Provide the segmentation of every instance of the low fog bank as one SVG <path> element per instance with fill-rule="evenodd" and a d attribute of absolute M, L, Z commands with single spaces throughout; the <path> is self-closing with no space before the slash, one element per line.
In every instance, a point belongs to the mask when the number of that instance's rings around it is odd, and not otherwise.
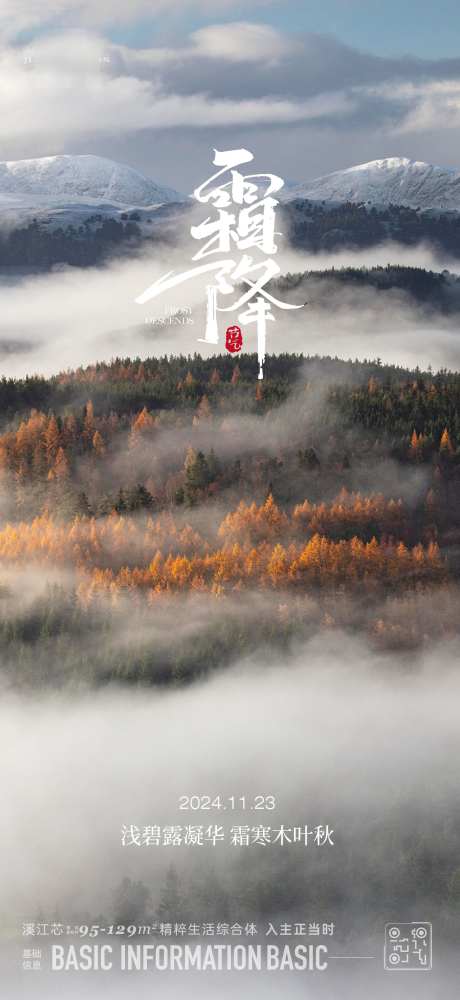
<path fill-rule="evenodd" d="M 117 356 L 141 356 L 212 351 L 199 341 L 204 331 L 206 276 L 182 284 L 145 305 L 137 305 L 134 300 L 159 277 L 171 271 L 181 272 L 192 266 L 191 257 L 196 248 L 189 241 L 178 247 L 162 248 L 135 258 L 114 261 L 104 267 L 83 269 L 64 267 L 46 275 L 11 278 L 2 286 L 2 314 L 0 320 L 0 350 L 3 374 L 19 377 L 27 373 L 49 374 Z M 458 366 L 457 327 L 455 319 L 435 315 L 415 306 L 404 295 L 368 292 L 349 303 L 345 294 L 334 295 L 328 312 L 309 307 L 296 314 L 277 311 L 277 325 L 270 324 L 267 350 L 330 354 L 346 358 L 380 356 L 382 360 L 407 365 Z M 423 245 L 408 250 L 394 243 L 362 251 L 345 251 L 317 256 L 281 248 L 277 260 L 282 274 L 344 266 L 371 267 L 389 263 L 423 267 L 439 271 L 444 265 L 455 271 L 457 264 L 437 258 L 431 249 Z M 192 310 L 192 322 L 180 324 L 168 322 L 167 314 L 181 309 Z M 248 330 L 244 349 L 255 350 L 255 332 Z M 225 313 L 219 323 L 225 330 Z"/>
<path fill-rule="evenodd" d="M 368 651 L 364 645 L 338 632 L 299 646 L 293 659 L 268 662 L 262 653 L 240 662 L 230 671 L 187 689 L 166 692 L 107 689 L 87 695 L 59 694 L 35 697 L 4 695 L 0 710 L 0 726 L 6 751 L 1 763 L 3 839 L 1 863 L 2 907 L 9 923 L 58 910 L 65 920 L 73 913 L 110 911 L 112 889 L 124 875 L 147 882 L 157 905 L 165 870 L 172 861 L 183 871 L 211 863 L 237 900 L 248 878 L 246 856 L 236 859 L 235 847 L 143 849 L 120 847 L 121 825 L 260 822 L 271 826 L 328 823 L 335 829 L 335 846 L 302 855 L 302 848 L 253 848 L 251 866 L 270 880 L 277 866 L 307 867 L 313 883 L 318 874 L 340 887 L 341 909 L 359 910 L 363 888 L 351 874 L 355 868 L 384 882 L 400 851 L 429 831 L 429 842 L 441 857 L 442 877 L 431 871 L 420 891 L 438 902 L 457 869 L 455 824 L 458 819 L 459 696 L 458 645 L 445 643 L 422 655 L 416 674 L 394 655 L 390 661 Z M 278 805 L 275 813 L 245 814 L 178 811 L 180 794 L 275 795 Z"/>
<path fill-rule="evenodd" d="M 129 686 L 168 688 L 201 681 L 206 676 L 229 669 L 246 656 L 258 655 L 271 668 L 282 658 L 291 667 L 300 645 L 320 636 L 358 636 L 366 654 L 380 653 L 382 670 L 391 671 L 396 650 L 398 664 L 418 672 L 425 655 L 444 641 L 454 647 L 460 636 L 457 612 L 460 600 L 459 584 L 442 574 L 413 581 L 403 576 L 394 580 L 390 590 L 374 578 L 355 583 L 351 573 L 333 582 L 323 573 L 320 584 L 307 582 L 300 587 L 262 574 L 259 583 L 246 579 L 243 572 L 225 587 L 183 584 L 167 575 L 169 586 L 158 586 L 154 575 L 138 588 L 135 579 L 158 550 L 158 543 L 142 553 L 142 535 L 126 537 L 113 556 L 110 552 L 113 536 L 103 537 L 98 549 L 96 568 L 63 567 L 40 562 L 4 568 L 0 582 L 0 691 L 3 697 L 9 692 L 65 691 L 70 698 L 116 682 Z M 165 551 L 182 560 L 180 534 L 165 543 Z M 113 565 L 113 572 L 98 568 Z"/>
<path fill-rule="evenodd" d="M 160 426 L 153 437 L 138 440 L 134 449 L 129 432 L 123 433 L 103 461 L 102 481 L 105 489 L 117 490 L 121 483 L 144 481 L 148 477 L 159 487 L 168 477 L 181 474 L 189 447 L 208 455 L 213 451 L 224 469 L 234 460 L 253 461 L 253 472 L 261 462 L 271 458 L 284 463 L 278 471 L 273 464 L 271 479 L 276 482 L 277 496 L 288 499 L 332 499 L 344 484 L 350 492 L 382 493 L 389 498 L 401 498 L 411 506 L 423 498 L 430 486 L 431 469 L 423 466 L 414 467 L 377 452 L 369 455 L 370 430 L 357 426 L 344 428 L 342 415 L 329 398 L 330 387 L 347 386 L 348 372 L 329 378 L 312 363 L 299 372 L 300 387 L 285 401 L 262 416 L 238 412 L 236 399 L 234 413 L 221 416 L 217 408 L 211 420 L 197 420 L 194 424 L 183 422 L 183 426 Z M 228 510 L 228 498 L 223 494 L 204 510 L 187 509 L 183 515 L 176 505 L 175 516 L 199 527 L 216 525 Z M 304 475 L 296 458 L 296 449 L 312 446 L 322 463 L 322 473 L 317 484 L 313 475 Z M 350 455 L 350 465 L 339 478 L 331 469 L 334 454 Z M 82 459 L 78 468 L 82 488 L 91 493 L 91 466 Z M 0 511 L 7 510 L 8 490 L 3 497 L 0 489 Z M 230 482 L 227 492 L 234 493 L 235 483 Z M 259 486 L 264 492 L 265 482 Z"/>

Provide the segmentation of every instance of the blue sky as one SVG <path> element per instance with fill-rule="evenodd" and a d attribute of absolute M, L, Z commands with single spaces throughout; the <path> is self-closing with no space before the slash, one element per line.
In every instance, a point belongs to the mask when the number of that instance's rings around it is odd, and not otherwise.
<path fill-rule="evenodd" d="M 150 44 L 156 40 L 179 33 L 183 35 L 210 22 L 245 20 L 263 21 L 285 31 L 296 31 L 333 34 L 347 44 L 380 55 L 398 55 L 409 54 L 432 59 L 458 56 L 460 51 L 460 0 L 398 0 L 294 0 L 285 0 L 265 7 L 235 2 L 225 15 L 208 11 L 206 16 L 198 16 L 183 11 L 176 17 L 159 16 L 110 31 L 110 36 L 116 41 L 135 46 Z"/>
<path fill-rule="evenodd" d="M 383 55 L 409 53 L 432 58 L 458 55 L 460 47 L 460 12 L 458 0 L 439 0 L 435 3 L 431 0 L 324 0 L 312 2 L 289 2 L 282 5 L 283 9 L 266 11 L 267 19 L 280 26 L 284 23 L 287 28 L 333 33 L 346 43 Z"/>

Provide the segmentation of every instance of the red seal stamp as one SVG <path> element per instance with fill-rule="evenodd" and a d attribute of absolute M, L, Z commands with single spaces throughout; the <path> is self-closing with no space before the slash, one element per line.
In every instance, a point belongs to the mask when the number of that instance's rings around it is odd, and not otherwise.
<path fill-rule="evenodd" d="M 243 342 L 242 332 L 239 326 L 234 325 L 227 328 L 226 333 L 226 349 L 231 353 L 238 353 L 241 349 Z"/>

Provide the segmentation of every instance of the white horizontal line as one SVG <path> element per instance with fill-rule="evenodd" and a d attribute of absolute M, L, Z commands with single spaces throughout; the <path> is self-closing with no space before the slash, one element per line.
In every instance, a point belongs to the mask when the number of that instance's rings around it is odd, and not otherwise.
<path fill-rule="evenodd" d="M 378 956 L 367 956 L 345 955 L 328 955 L 328 959 L 334 958 L 335 959 L 361 959 L 374 960 L 378 960 Z"/>

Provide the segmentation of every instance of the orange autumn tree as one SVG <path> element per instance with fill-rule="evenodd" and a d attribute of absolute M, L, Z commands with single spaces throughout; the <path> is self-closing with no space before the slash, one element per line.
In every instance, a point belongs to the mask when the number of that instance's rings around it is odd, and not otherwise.
<path fill-rule="evenodd" d="M 352 526 L 355 518 L 400 518 L 398 502 L 385 500 L 378 495 L 368 498 L 343 491 L 331 505 L 305 503 L 296 507 L 291 517 L 276 504 L 271 493 L 261 505 L 242 502 L 222 520 L 217 536 L 204 537 L 193 527 L 169 512 L 156 516 L 134 517 L 114 512 L 105 517 L 79 516 L 67 521 L 46 514 L 28 521 L 5 525 L 0 531 L 0 560 L 19 564 L 44 563 L 74 567 L 81 575 L 80 593 L 90 602 L 96 593 L 109 594 L 115 600 L 121 593 L 139 596 L 192 590 L 207 591 L 219 596 L 249 587 L 300 590 L 311 588 L 337 588 L 379 590 L 416 586 L 445 579 L 446 571 L 437 544 L 408 546 L 395 534 L 366 540 L 351 533 L 350 537 L 334 538 L 329 522 Z M 55 482 L 52 489 L 65 492 L 68 469 L 66 454 L 60 446 L 47 477 Z M 311 529 L 320 520 L 330 533 Z M 16 475 L 24 476 L 21 467 Z"/>
<path fill-rule="evenodd" d="M 50 470 L 48 474 L 48 480 L 63 480 L 68 478 L 70 470 L 68 460 L 62 447 L 59 447 L 53 467 Z"/>
<path fill-rule="evenodd" d="M 134 442 L 141 436 L 149 433 L 155 428 L 155 419 L 149 412 L 145 405 L 142 410 L 136 415 L 131 424 L 131 437 Z"/>
<path fill-rule="evenodd" d="M 301 504 L 295 506 L 292 517 L 292 523 L 297 532 L 304 530 L 337 537 L 350 537 L 354 534 L 370 538 L 371 534 L 402 536 L 406 529 L 406 516 L 402 500 L 386 500 L 382 494 L 374 494 L 365 498 L 359 493 L 349 493 L 344 487 L 337 497 L 330 504 L 322 503 L 315 505 L 306 500 Z"/>
<path fill-rule="evenodd" d="M 47 463 L 50 467 L 54 463 L 61 441 L 61 435 L 56 418 L 53 414 L 49 420 L 43 435 Z"/>
<path fill-rule="evenodd" d="M 447 426 L 443 432 L 440 441 L 440 452 L 449 453 L 449 454 L 453 453 L 453 447 L 449 432 Z"/>
<path fill-rule="evenodd" d="M 85 406 L 85 415 L 83 425 L 83 439 L 88 442 L 92 440 L 94 434 L 96 429 L 94 415 L 94 407 L 92 402 L 90 399 Z"/>
<path fill-rule="evenodd" d="M 92 440 L 92 444 L 95 454 L 99 457 L 103 456 L 106 449 L 104 440 L 102 436 L 99 431 L 95 431 Z"/>
<path fill-rule="evenodd" d="M 148 567 L 123 568 L 117 572 L 102 573 L 98 567 L 84 574 L 79 590 L 85 600 L 93 599 L 96 593 L 127 593 L 140 590 L 148 597 L 155 594 L 183 592 L 196 588 L 221 596 L 252 586 L 299 590 L 348 586 L 353 590 L 364 587 L 367 591 L 372 580 L 373 588 L 418 585 L 423 581 L 432 582 L 444 580 L 445 571 L 437 545 L 432 544 L 425 549 L 420 545 L 408 550 L 402 542 L 397 546 L 386 546 L 374 540 L 366 544 L 358 540 L 334 542 L 316 535 L 303 547 L 261 544 L 256 551 L 248 550 L 237 543 L 212 551 L 187 557 L 183 554 L 170 553 L 164 561 L 158 553 Z"/>
<path fill-rule="evenodd" d="M 421 459 L 423 455 L 423 447 L 425 440 L 423 435 L 421 432 L 417 435 L 416 429 L 414 429 L 411 437 L 409 450 L 411 458 L 417 460 L 417 461 Z"/>
<path fill-rule="evenodd" d="M 287 516 L 276 504 L 271 493 L 259 508 L 255 503 L 248 505 L 242 500 L 235 511 L 230 513 L 224 518 L 219 530 L 219 536 L 229 540 L 233 538 L 254 539 L 272 538 L 281 535 L 287 531 L 289 523 Z"/>
<path fill-rule="evenodd" d="M 207 395 L 203 395 L 197 407 L 195 415 L 193 419 L 193 423 L 202 422 L 210 420 L 212 413 L 211 407 Z"/>

